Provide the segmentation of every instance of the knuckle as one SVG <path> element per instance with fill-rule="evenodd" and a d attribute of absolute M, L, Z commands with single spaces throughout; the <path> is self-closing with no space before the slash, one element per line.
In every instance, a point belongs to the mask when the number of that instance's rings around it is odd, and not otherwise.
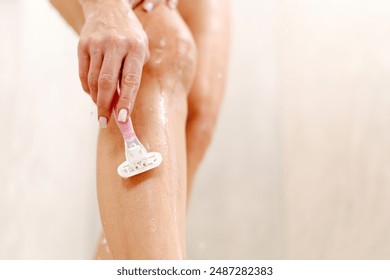
<path fill-rule="evenodd" d="M 81 81 L 86 81 L 88 78 L 88 73 L 81 71 L 79 73 L 79 77 Z"/>
<path fill-rule="evenodd" d="M 101 40 L 97 37 L 95 36 L 91 36 L 89 37 L 85 40 L 87 44 L 87 45 L 91 46 L 95 46 L 99 45 Z"/>
<path fill-rule="evenodd" d="M 110 36 L 106 36 L 104 39 L 105 44 L 112 46 L 118 46 L 122 44 L 125 40 L 121 37 L 120 37 L 113 35 L 108 35 Z"/>
<path fill-rule="evenodd" d="M 131 44 L 131 40 L 128 38 L 124 36 L 117 36 L 111 35 L 113 36 L 107 36 L 104 40 L 105 44 L 110 48 L 114 49 L 120 52 L 126 52 Z"/>
<path fill-rule="evenodd" d="M 115 83 L 115 79 L 114 79 L 113 75 L 109 74 L 102 74 L 99 78 L 98 84 L 100 85 L 98 86 L 104 89 L 108 89 L 113 87 Z"/>
<path fill-rule="evenodd" d="M 123 86 L 124 85 L 130 87 L 138 87 L 140 83 L 140 77 L 138 75 L 132 74 L 126 74 L 122 79 Z"/>
<path fill-rule="evenodd" d="M 98 77 L 98 75 L 96 73 L 92 72 L 90 72 L 88 76 L 88 82 L 92 84 L 93 83 L 97 83 Z"/>
<path fill-rule="evenodd" d="M 147 47 L 147 44 L 143 38 L 138 38 L 134 40 L 129 44 L 129 47 L 130 51 L 136 54 L 141 55 L 141 54 L 146 52 Z"/>
<path fill-rule="evenodd" d="M 101 59 L 102 55 L 102 52 L 100 48 L 96 47 L 97 48 L 91 48 L 90 54 L 92 59 Z"/>
<path fill-rule="evenodd" d="M 88 86 L 92 89 L 90 90 L 97 91 L 97 75 L 95 74 L 90 74 L 88 77 Z"/>
<path fill-rule="evenodd" d="M 90 51 L 95 54 L 99 52 L 100 52 L 101 48 L 101 41 L 100 39 L 95 37 L 91 37 L 86 40 L 86 44 Z"/>
<path fill-rule="evenodd" d="M 83 39 L 80 39 L 78 45 L 78 49 L 79 51 L 83 51 L 87 50 L 87 41 Z"/>
<path fill-rule="evenodd" d="M 138 38 L 141 36 L 121 36 L 114 35 L 108 36 L 102 39 L 102 43 L 98 46 L 101 48 L 96 47 L 97 51 L 103 48 L 113 50 L 121 54 L 130 54 L 134 56 L 141 57 L 144 55 L 147 49 L 147 44 L 144 43 L 145 40 Z"/>

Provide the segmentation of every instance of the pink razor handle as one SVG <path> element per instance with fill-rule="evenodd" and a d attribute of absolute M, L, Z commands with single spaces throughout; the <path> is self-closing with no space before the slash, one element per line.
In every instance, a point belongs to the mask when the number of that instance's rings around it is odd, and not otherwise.
<path fill-rule="evenodd" d="M 115 111 L 113 114 L 117 124 L 123 136 L 124 140 L 132 141 L 136 137 L 132 123 L 131 118 L 128 118 L 126 122 L 122 122 L 118 121 Z"/>

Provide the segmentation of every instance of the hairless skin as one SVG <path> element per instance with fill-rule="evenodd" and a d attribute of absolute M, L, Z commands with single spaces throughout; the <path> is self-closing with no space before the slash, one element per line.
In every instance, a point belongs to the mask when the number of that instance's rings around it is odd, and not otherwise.
<path fill-rule="evenodd" d="M 197 68 L 194 81 L 188 97 L 188 114 L 186 126 L 187 164 L 187 191 L 188 203 L 191 192 L 193 182 L 196 171 L 211 141 L 224 93 L 227 73 L 227 65 L 229 52 L 230 38 L 230 0 L 181 0 L 178 7 L 181 14 L 191 31 L 196 43 L 197 51 Z"/>
<path fill-rule="evenodd" d="M 136 100 L 127 109 L 131 112 L 136 133 L 147 149 L 161 152 L 164 160 L 160 167 L 126 180 L 120 178 L 116 173 L 116 167 L 124 160 L 124 154 L 122 138 L 114 120 L 108 116 L 107 129 L 102 129 L 99 134 L 97 168 L 97 182 L 100 213 L 104 231 L 107 239 L 103 235 L 98 247 L 97 258 L 104 259 L 186 259 L 185 236 L 185 215 L 188 202 L 189 189 L 197 167 L 210 141 L 223 93 L 225 79 L 228 41 L 229 3 L 225 0 L 181 0 L 179 7 L 180 15 L 166 5 L 152 4 L 153 11 L 145 9 L 146 1 L 141 1 L 135 10 L 135 14 L 144 30 L 149 42 L 150 58 L 142 70 L 142 80 Z M 76 19 L 70 8 L 72 0 L 68 1 L 68 7 L 60 7 L 59 0 L 51 0 L 76 31 L 80 31 L 84 20 Z M 98 103 L 100 93 L 98 89 L 97 96 Z M 196 60 L 196 47 L 199 52 Z"/>

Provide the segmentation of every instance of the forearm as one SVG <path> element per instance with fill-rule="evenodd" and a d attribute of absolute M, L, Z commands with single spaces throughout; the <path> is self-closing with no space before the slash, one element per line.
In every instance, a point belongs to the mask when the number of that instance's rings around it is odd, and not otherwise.
<path fill-rule="evenodd" d="M 126 9 L 131 8 L 133 1 L 123 0 L 65 0 L 50 0 L 51 4 L 56 8 L 61 15 L 67 22 L 79 35 L 80 33 L 85 21 L 85 17 L 92 13 L 96 10 L 96 9 L 98 3 L 102 9 L 107 9 L 107 10 L 120 7 L 122 9 Z"/>
<path fill-rule="evenodd" d="M 81 29 L 84 23 L 84 15 L 82 7 L 79 2 L 79 0 L 50 0 L 51 4 L 56 8 L 61 15 L 74 30 L 76 33 L 80 34 Z"/>

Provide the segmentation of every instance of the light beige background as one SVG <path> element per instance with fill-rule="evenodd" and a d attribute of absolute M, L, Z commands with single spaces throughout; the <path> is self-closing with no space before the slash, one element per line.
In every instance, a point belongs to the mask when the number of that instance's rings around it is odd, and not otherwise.
<path fill-rule="evenodd" d="M 390 258 L 390 2 L 386 0 L 313 0 L 275 1 L 233 0 L 233 37 L 227 94 L 214 141 L 199 172 L 188 216 L 188 257 L 197 259 L 362 258 Z M 100 226 L 97 210 L 94 167 L 97 123 L 95 109 L 87 96 L 83 94 L 77 78 L 76 37 L 45 0 L 0 0 L 0 259 L 78 259 L 91 258 Z"/>

